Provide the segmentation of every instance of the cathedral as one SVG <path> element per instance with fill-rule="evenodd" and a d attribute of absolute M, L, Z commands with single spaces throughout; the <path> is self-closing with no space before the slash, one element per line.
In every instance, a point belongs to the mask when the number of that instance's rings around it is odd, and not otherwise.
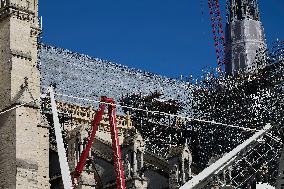
<path fill-rule="evenodd" d="M 39 43 L 38 38 L 41 34 L 41 27 L 38 17 L 38 0 L 2 0 L 0 6 L 0 90 L 0 141 L 0 188 L 6 189 L 15 188 L 20 189 L 37 188 L 64 189 L 55 135 L 49 96 L 47 90 L 49 86 L 53 86 L 56 94 L 56 103 L 64 139 L 69 169 L 73 172 L 87 143 L 91 128 L 91 123 L 98 107 L 92 100 L 98 100 L 102 96 L 112 97 L 117 103 L 125 96 L 129 94 L 149 95 L 157 91 L 161 92 L 165 101 L 173 99 L 184 103 L 185 107 L 179 113 L 185 116 L 191 116 L 191 109 L 189 105 L 195 87 L 188 82 L 169 78 L 114 63 L 63 49 Z M 195 163 L 190 141 L 186 140 L 181 144 L 168 146 L 162 149 L 156 147 L 137 127 L 137 122 L 133 121 L 133 115 L 117 107 L 116 111 L 117 115 L 116 120 L 125 178 L 126 188 L 173 189 L 179 188 L 196 175 L 202 171 L 202 167 Z M 255 60 L 257 50 L 266 48 L 264 32 L 260 17 L 257 0 L 231 0 L 226 29 L 226 50 L 225 54 L 227 62 L 225 69 L 228 75 L 233 75 L 241 71 L 254 72 L 266 65 L 258 65 Z M 80 189 L 87 189 L 96 188 L 109 189 L 116 188 L 116 179 L 112 147 L 109 119 L 105 112 L 100 123 L 85 166 L 76 187 Z M 187 121 L 182 119 L 171 121 L 176 126 Z"/>

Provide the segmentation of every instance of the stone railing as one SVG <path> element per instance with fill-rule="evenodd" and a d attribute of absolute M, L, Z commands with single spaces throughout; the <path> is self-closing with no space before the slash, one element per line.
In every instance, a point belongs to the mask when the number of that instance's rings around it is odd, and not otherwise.
<path fill-rule="evenodd" d="M 76 125 L 85 124 L 90 124 L 95 116 L 96 112 L 93 107 L 86 107 L 74 104 L 72 104 L 60 101 L 56 101 L 58 112 L 67 115 L 71 120 L 72 124 Z M 120 115 L 116 115 L 116 125 L 120 134 L 125 129 L 131 128 L 132 126 L 132 122 L 130 116 L 128 114 L 124 116 Z M 103 131 L 110 132 L 108 114 L 106 113 L 105 112 L 99 126 L 99 130 Z M 45 112 L 50 112 L 51 110 L 49 99 L 43 99 L 42 102 L 42 111 Z"/>

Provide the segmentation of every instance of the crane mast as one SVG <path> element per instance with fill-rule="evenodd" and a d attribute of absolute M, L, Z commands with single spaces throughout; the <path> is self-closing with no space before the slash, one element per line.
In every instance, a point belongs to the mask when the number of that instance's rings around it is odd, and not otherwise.
<path fill-rule="evenodd" d="M 113 99 L 112 98 L 108 98 L 103 96 L 102 98 L 101 96 L 101 101 L 98 112 L 96 114 L 92 123 L 92 132 L 90 136 L 86 147 L 83 151 L 80 157 L 80 159 L 75 169 L 75 171 L 73 175 L 73 185 L 75 186 L 82 172 L 85 165 L 86 161 L 94 140 L 98 126 L 100 122 L 102 119 L 106 105 L 108 105 L 108 112 L 110 127 L 112 141 L 113 157 L 116 176 L 116 185 L 117 189 L 124 189 L 126 188 L 125 183 L 124 171 L 122 163 L 121 151 L 120 149 L 118 135 L 118 130 L 116 126 L 116 122 L 115 103 Z"/>
<path fill-rule="evenodd" d="M 219 0 L 208 0 L 209 11 L 211 24 L 213 37 L 216 54 L 217 61 L 219 70 L 220 70 L 222 66 L 225 62 L 224 55 L 225 55 L 224 50 L 225 50 L 224 43 L 225 39 L 224 34 L 222 20 L 220 7 Z"/>
<path fill-rule="evenodd" d="M 118 130 L 116 126 L 116 114 L 115 109 L 116 107 L 113 98 L 101 97 L 101 102 L 98 110 L 92 122 L 92 131 L 87 143 L 86 148 L 82 151 L 81 155 L 74 172 L 72 174 L 72 179 L 71 177 L 65 150 L 64 147 L 62 135 L 62 131 L 60 127 L 54 94 L 53 88 L 51 86 L 49 89 L 50 94 L 52 111 L 55 130 L 59 159 L 62 177 L 63 182 L 66 189 L 76 188 L 87 159 L 93 143 L 99 125 L 105 109 L 108 104 L 108 112 L 110 128 L 112 141 L 113 157 L 116 176 L 116 185 L 117 189 L 126 189 L 125 182 L 124 171 L 123 167 L 120 147 L 119 142 L 118 134 Z"/>

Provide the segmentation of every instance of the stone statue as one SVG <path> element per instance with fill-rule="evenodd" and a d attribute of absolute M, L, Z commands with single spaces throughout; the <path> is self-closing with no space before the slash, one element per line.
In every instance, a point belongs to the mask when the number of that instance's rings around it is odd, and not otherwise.
<path fill-rule="evenodd" d="M 124 162 L 124 170 L 125 178 L 132 176 L 130 174 L 131 170 L 131 166 L 129 158 L 129 156 L 130 155 L 126 154 Z"/>

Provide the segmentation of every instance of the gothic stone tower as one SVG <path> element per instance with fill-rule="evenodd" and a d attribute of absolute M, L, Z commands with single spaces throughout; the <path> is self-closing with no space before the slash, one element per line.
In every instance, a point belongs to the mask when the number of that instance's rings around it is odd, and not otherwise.
<path fill-rule="evenodd" d="M 40 105 L 39 99 L 40 95 L 40 75 L 37 66 L 37 39 L 40 32 L 40 28 L 38 22 L 38 0 L 1 0 L 0 3 L 0 110 L 12 108 L 18 105 L 25 104 L 22 106 L 0 115 L 0 188 L 18 189 L 39 188 L 49 188 L 48 167 L 49 163 L 48 158 L 48 151 L 49 147 L 48 138 L 48 128 L 41 124 Z"/>
<path fill-rule="evenodd" d="M 264 30 L 261 22 L 260 21 L 260 15 L 257 0 L 230 0 L 229 13 L 227 14 L 226 37 L 225 36 L 226 42 L 226 62 L 225 69 L 227 74 L 232 75 L 239 71 L 254 72 L 258 67 L 255 61 L 256 53 L 259 49 L 266 47 L 265 41 Z"/>

